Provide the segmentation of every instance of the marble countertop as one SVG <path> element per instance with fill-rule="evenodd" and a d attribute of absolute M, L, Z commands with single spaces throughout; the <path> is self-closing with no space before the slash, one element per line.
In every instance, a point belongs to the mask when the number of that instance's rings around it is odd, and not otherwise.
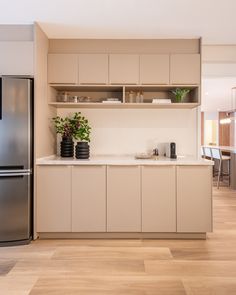
<path fill-rule="evenodd" d="M 186 156 L 187 157 L 180 156 L 176 159 L 172 159 L 161 156 L 155 159 L 154 158 L 150 159 L 135 159 L 135 155 L 96 155 L 90 157 L 90 159 L 82 160 L 77 159 L 73 158 L 63 158 L 53 155 L 55 156 L 51 156 L 37 159 L 36 161 L 36 165 L 184 165 L 213 165 L 213 161 L 207 160 L 206 159 L 190 157 Z"/>

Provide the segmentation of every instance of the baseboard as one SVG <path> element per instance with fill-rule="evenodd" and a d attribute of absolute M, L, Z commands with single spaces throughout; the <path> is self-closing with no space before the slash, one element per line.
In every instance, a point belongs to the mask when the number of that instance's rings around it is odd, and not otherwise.
<path fill-rule="evenodd" d="M 82 233 L 60 232 L 44 232 L 42 233 L 38 233 L 38 238 L 41 239 L 206 239 L 206 233 L 133 233 L 135 232 L 129 233 L 120 232 L 112 233 L 106 233 L 96 232 L 90 233 L 86 232 Z"/>

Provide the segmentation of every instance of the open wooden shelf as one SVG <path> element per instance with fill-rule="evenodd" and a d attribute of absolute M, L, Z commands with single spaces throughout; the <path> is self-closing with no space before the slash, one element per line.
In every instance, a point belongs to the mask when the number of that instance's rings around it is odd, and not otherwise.
<path fill-rule="evenodd" d="M 200 105 L 200 89 L 199 85 L 109 85 L 101 85 L 91 84 L 87 85 L 69 84 L 49 84 L 50 92 L 50 96 L 49 105 L 59 108 L 108 108 L 113 109 L 130 108 L 138 109 L 136 108 L 157 109 L 191 109 Z M 152 103 L 152 98 L 170 98 L 174 100 L 171 90 L 176 88 L 186 88 L 190 90 L 190 92 L 183 103 L 159 104 Z M 72 102 L 57 102 L 56 99 L 57 93 L 62 91 L 67 92 L 79 96 L 86 96 L 90 97 L 91 102 L 80 102 L 76 103 Z M 142 91 L 144 95 L 144 103 L 129 103 L 128 96 L 129 91 L 137 92 Z M 102 103 L 101 100 L 113 97 L 120 99 L 121 103 Z"/>
<path fill-rule="evenodd" d="M 138 108 L 145 109 L 191 109 L 196 107 L 199 106 L 199 103 L 177 103 L 165 104 L 145 103 L 70 103 L 56 102 L 52 102 L 48 104 L 50 105 L 59 108 L 102 108 L 115 108 L 113 109 L 125 108 L 130 109 L 128 108 L 136 109 L 140 109 Z"/>

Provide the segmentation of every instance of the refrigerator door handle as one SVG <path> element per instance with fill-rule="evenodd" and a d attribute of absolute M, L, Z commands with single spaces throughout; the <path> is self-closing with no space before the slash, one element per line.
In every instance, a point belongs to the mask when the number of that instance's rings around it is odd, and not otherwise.
<path fill-rule="evenodd" d="M 0 173 L 0 178 L 3 177 L 15 177 L 28 176 L 32 174 L 29 172 L 25 172 L 23 173 Z"/>
<path fill-rule="evenodd" d="M 15 173 L 19 174 L 24 173 L 31 173 L 31 170 L 29 169 L 22 169 L 20 170 L 21 169 L 16 169 L 12 170 L 14 169 L 10 170 L 12 169 L 5 170 L 7 169 L 3 170 L 0 169 L 0 176 L 3 172 L 4 173 L 10 174 Z"/>

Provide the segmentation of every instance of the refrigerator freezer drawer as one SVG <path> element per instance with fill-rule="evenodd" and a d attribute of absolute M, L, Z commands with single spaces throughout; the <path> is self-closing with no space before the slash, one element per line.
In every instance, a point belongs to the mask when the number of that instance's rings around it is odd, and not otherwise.
<path fill-rule="evenodd" d="M 0 181 L 0 242 L 7 242 L 25 240 L 29 239 L 31 230 L 30 227 L 30 207 L 31 209 L 30 199 L 31 175 L 20 174 L 14 173 L 6 173 L 5 175 L 1 174 Z"/>

